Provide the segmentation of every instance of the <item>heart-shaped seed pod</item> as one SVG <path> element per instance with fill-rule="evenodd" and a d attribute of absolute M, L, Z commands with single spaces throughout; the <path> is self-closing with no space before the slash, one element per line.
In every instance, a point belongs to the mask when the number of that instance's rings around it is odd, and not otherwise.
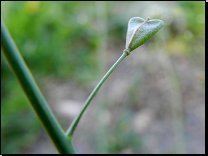
<path fill-rule="evenodd" d="M 129 20 L 127 33 L 126 40 L 126 47 L 125 51 L 130 52 L 137 48 L 148 40 L 154 35 L 163 27 L 164 23 L 163 21 L 158 19 L 154 19 L 150 20 L 150 18 L 147 18 L 147 20 L 142 19 L 144 18 L 138 17 L 133 17 Z"/>

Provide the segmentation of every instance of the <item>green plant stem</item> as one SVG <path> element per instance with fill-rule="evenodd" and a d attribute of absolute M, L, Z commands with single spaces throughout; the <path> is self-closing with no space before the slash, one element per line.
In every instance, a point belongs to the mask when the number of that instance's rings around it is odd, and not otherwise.
<path fill-rule="evenodd" d="M 128 55 L 129 55 L 129 52 L 126 50 L 124 50 L 123 54 L 121 56 L 116 62 L 108 71 L 103 77 L 91 93 L 85 102 L 83 107 L 79 114 L 74 120 L 66 132 L 67 135 L 71 137 L 72 137 L 73 134 L 81 117 L 88 106 L 102 85 L 109 76 L 122 60 Z"/>
<path fill-rule="evenodd" d="M 52 112 L 48 106 L 35 81 L 27 66 L 22 57 L 19 51 L 11 37 L 5 25 L 1 19 L 1 45 L 2 51 L 7 61 L 14 73 L 21 85 L 30 102 L 43 125 L 54 144 L 59 152 L 59 153 L 66 154 L 72 154 L 76 153 L 76 152 L 71 142 L 71 138 L 66 135 L 61 127 L 58 123 Z"/>

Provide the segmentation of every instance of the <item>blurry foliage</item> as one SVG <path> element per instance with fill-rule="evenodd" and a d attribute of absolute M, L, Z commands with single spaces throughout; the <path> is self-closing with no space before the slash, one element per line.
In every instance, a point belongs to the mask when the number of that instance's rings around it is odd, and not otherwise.
<path fill-rule="evenodd" d="M 144 147 L 139 134 L 138 134 L 134 131 L 132 127 L 132 112 L 130 111 L 125 111 L 119 119 L 118 118 L 117 124 L 111 132 L 109 138 L 109 145 L 112 145 L 110 146 L 109 147 L 109 153 L 118 153 L 126 149 L 133 154 L 134 153 L 143 153 L 144 151 Z"/>
<path fill-rule="evenodd" d="M 58 79 L 70 79 L 78 82 L 84 83 L 92 81 L 94 75 L 96 75 L 98 69 L 97 65 L 96 48 L 102 44 L 99 41 L 96 13 L 94 7 L 94 2 L 77 2 L 73 1 L 67 2 L 34 2 L 30 1 L 24 2 L 6 1 L 8 2 L 1 2 L 1 10 L 3 19 L 33 75 L 37 81 L 41 81 L 41 77 L 52 76 Z M 171 55 L 178 56 L 188 57 L 203 65 L 204 61 L 198 61 L 204 58 L 205 34 L 205 2 L 183 1 L 175 2 L 175 7 L 171 13 L 167 8 L 168 13 L 155 14 L 152 8 L 156 3 L 150 3 L 154 5 L 146 5 L 147 3 L 141 3 L 141 8 L 137 9 L 133 2 L 107 2 L 108 31 L 109 37 L 108 43 L 110 47 L 119 47 L 121 43 L 124 49 L 125 41 L 127 22 L 132 16 L 140 16 L 145 18 L 149 15 L 153 14 L 153 18 L 159 18 L 163 20 L 165 24 L 163 31 L 165 33 L 160 33 L 148 42 L 150 48 L 155 49 L 155 47 L 160 48 L 161 43 L 156 40 L 160 39 L 167 47 L 168 51 Z M 37 139 L 37 134 L 41 126 L 20 87 L 3 57 L 1 57 L 1 127 L 2 132 L 1 135 L 2 153 L 21 153 L 23 148 L 29 145 Z M 130 130 L 126 131 L 126 136 L 120 138 L 120 131 L 124 131 L 129 118 L 122 118 L 113 134 L 116 134 L 111 141 L 112 145 L 109 149 L 110 153 L 116 153 L 122 149 L 130 147 L 137 153 L 141 153 L 140 149 L 137 149 L 139 139 L 135 138 L 134 132 Z M 136 8 L 128 9 L 133 6 Z M 149 11 L 145 12 L 144 8 Z"/>
<path fill-rule="evenodd" d="M 12 153 L 10 154 L 22 153 L 21 149 L 22 150 L 27 150 L 32 147 L 37 139 L 37 134 L 41 127 L 40 123 L 28 102 L 28 101 L 22 90 L 22 88 L 14 80 L 10 80 L 7 84 L 8 89 L 9 93 L 6 98 L 4 98 L 1 104 L 1 146 L 2 144 L 1 153 Z M 2 84 L 4 84 L 4 81 L 2 81 Z"/>
<path fill-rule="evenodd" d="M 9 13 L 8 18 L 4 18 L 4 13 L 3 16 L 5 22 L 21 52 L 26 62 L 35 75 L 40 74 L 50 75 L 52 72 L 56 77 L 65 78 L 76 76 L 70 74 L 78 74 L 74 71 L 81 71 L 83 66 L 96 67 L 94 62 L 92 58 L 94 51 L 96 43 L 96 37 L 94 31 L 90 31 L 89 26 L 90 28 L 89 22 L 80 25 L 77 21 L 77 14 L 75 8 L 80 7 L 79 3 L 69 2 L 38 2 L 39 4 L 34 6 L 35 8 L 32 12 L 27 10 L 31 10 L 31 5 L 29 4 L 34 2 L 10 2 L 6 4 L 11 6 L 9 7 L 13 7 Z"/>
<path fill-rule="evenodd" d="M 180 1 L 182 2 L 178 2 L 179 6 L 173 10 L 174 18 L 167 29 L 170 29 L 166 32 L 170 35 L 170 37 L 167 42 L 167 47 L 168 51 L 171 55 L 189 57 L 189 58 L 194 60 L 200 64 L 204 62 L 202 61 L 198 61 L 203 59 L 204 58 L 205 37 L 205 5 L 202 1 L 201 3 L 195 1 L 191 2 L 187 1 Z M 198 57 L 197 59 L 195 58 Z"/>

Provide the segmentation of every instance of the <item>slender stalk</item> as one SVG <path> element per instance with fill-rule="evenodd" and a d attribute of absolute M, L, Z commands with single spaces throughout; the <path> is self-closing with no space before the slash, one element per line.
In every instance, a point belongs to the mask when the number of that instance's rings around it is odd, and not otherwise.
<path fill-rule="evenodd" d="M 13 40 L 8 31 L 3 21 L 1 19 L 1 45 L 2 51 L 7 61 L 14 73 L 22 87 L 30 102 L 48 134 L 59 152 L 63 154 L 72 154 L 76 153 L 76 152 L 71 142 L 71 138 L 66 135 L 54 116 L 43 96 L 40 91 L 32 75 L 29 70 Z"/>
<path fill-rule="evenodd" d="M 123 54 L 121 56 L 116 62 L 108 71 L 103 77 L 91 93 L 88 98 L 85 102 L 83 107 L 79 114 L 74 120 L 66 132 L 67 135 L 71 137 L 73 135 L 74 131 L 76 128 L 79 121 L 85 110 L 90 103 L 91 101 L 94 97 L 102 85 L 109 76 L 122 60 L 128 55 L 129 55 L 129 52 L 126 50 L 124 50 Z"/>

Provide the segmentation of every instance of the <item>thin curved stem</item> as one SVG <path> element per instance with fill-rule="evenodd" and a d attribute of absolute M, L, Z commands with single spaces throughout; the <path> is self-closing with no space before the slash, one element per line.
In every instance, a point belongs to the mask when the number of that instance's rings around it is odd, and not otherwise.
<path fill-rule="evenodd" d="M 35 81 L 20 53 L 2 20 L 1 21 L 1 45 L 2 51 L 7 61 L 14 73 L 22 87 L 30 102 L 37 115 L 42 123 L 45 129 L 53 142 L 59 153 L 64 154 L 75 154 L 76 152 L 71 142 L 71 138 L 66 135 L 54 116 L 52 112 L 48 106 Z"/>
<path fill-rule="evenodd" d="M 94 97 L 102 85 L 109 76 L 122 60 L 128 55 L 129 55 L 129 52 L 126 50 L 124 50 L 123 54 L 121 56 L 116 62 L 108 71 L 103 77 L 91 93 L 85 102 L 83 107 L 79 114 L 74 120 L 66 132 L 67 135 L 71 137 L 73 135 L 74 131 L 75 130 L 80 119 L 86 109 L 90 103 L 91 101 Z"/>

